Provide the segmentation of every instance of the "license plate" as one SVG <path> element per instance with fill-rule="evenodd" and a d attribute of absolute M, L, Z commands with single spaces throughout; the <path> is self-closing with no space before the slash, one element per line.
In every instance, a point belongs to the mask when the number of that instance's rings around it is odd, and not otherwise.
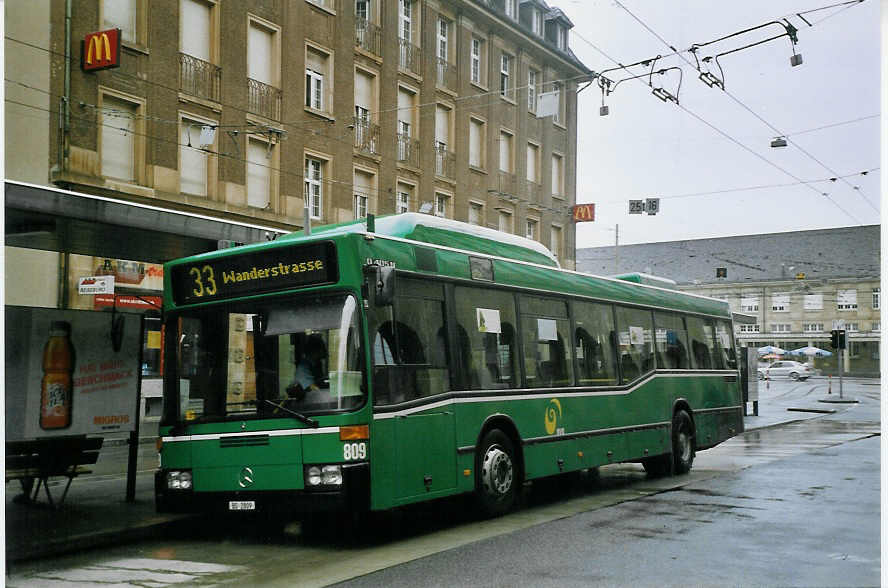
<path fill-rule="evenodd" d="M 229 511 L 244 510 L 255 510 L 255 501 L 229 501 Z"/>

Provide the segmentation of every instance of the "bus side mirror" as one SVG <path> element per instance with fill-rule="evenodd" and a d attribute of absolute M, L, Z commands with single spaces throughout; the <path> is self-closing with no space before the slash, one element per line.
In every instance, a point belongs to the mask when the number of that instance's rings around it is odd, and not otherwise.
<path fill-rule="evenodd" d="M 392 304 L 394 298 L 395 286 L 395 276 L 394 267 L 388 266 L 369 265 L 364 268 L 366 284 L 366 296 L 372 306 L 387 306 Z"/>

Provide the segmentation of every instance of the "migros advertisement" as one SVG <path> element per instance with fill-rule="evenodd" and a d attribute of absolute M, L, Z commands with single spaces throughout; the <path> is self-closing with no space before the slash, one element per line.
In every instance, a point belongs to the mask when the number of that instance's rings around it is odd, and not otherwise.
<path fill-rule="evenodd" d="M 33 439 L 52 436 L 93 435 L 134 430 L 139 376 L 140 316 L 132 314 L 80 311 L 6 306 L 6 367 L 5 374 L 6 440 Z"/>

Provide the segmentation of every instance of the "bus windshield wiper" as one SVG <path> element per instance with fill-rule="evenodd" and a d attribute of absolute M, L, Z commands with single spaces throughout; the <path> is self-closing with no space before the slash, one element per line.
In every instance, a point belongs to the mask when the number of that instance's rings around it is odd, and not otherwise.
<path fill-rule="evenodd" d="M 278 405 L 268 399 L 263 399 L 263 401 L 278 409 L 287 413 L 303 423 L 313 428 L 318 428 L 319 425 L 318 421 L 312 419 L 302 414 L 287 408 L 282 404 Z"/>

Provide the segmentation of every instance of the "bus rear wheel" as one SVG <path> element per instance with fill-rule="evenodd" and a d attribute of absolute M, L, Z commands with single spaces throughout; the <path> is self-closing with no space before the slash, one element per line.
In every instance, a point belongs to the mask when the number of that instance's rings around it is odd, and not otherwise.
<path fill-rule="evenodd" d="M 489 517 L 499 516 L 511 510 L 514 505 L 517 494 L 518 478 L 518 472 L 513 445 L 508 436 L 499 429 L 493 429 L 486 434 L 480 444 L 476 459 L 476 495 L 479 508 L 484 515 Z"/>
<path fill-rule="evenodd" d="M 683 474 L 688 472 L 692 467 L 695 456 L 693 423 L 687 412 L 683 410 L 677 410 L 673 418 L 672 427 L 672 435 L 674 474 Z"/>

